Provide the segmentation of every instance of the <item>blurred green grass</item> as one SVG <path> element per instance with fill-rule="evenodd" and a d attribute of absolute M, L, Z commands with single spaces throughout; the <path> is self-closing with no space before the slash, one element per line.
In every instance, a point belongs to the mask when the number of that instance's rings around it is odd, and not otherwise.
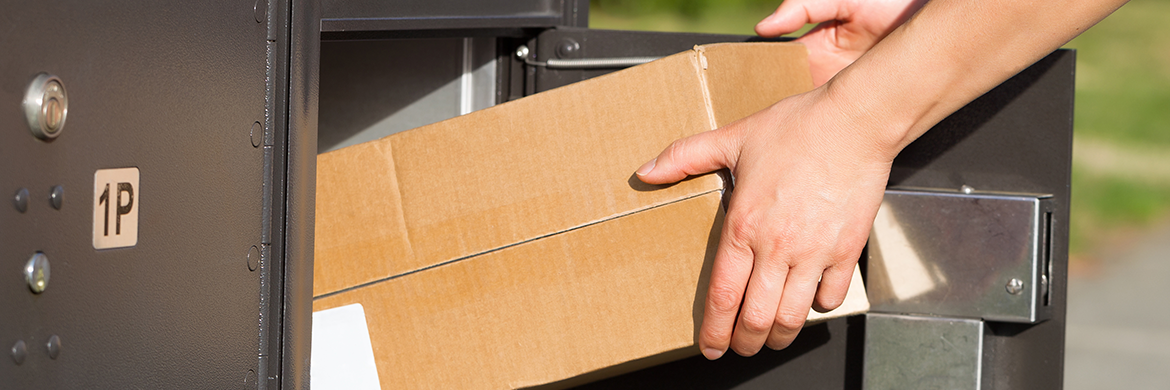
<path fill-rule="evenodd" d="M 1089 144 L 1121 154 L 1141 154 L 1147 163 L 1170 165 L 1170 18 L 1170 0 L 1134 0 L 1066 46 L 1078 50 L 1074 139 L 1077 144 Z M 1100 248 L 1123 236 L 1157 223 L 1165 223 L 1170 215 L 1170 175 L 1133 175 L 1126 171 L 1144 168 L 1114 164 L 1082 153 L 1074 153 L 1070 249 L 1074 259 L 1093 259 Z M 592 0 L 590 11 L 590 28 L 657 31 L 753 34 L 754 24 L 774 11 L 780 1 L 758 0 L 654 0 L 648 1 Z"/>
<path fill-rule="evenodd" d="M 1077 49 L 1076 109 L 1074 122 L 1076 143 L 1094 142 L 1109 146 L 1122 153 L 1147 155 L 1150 165 L 1170 166 L 1170 22 L 1170 0 L 1134 0 L 1065 46 Z M 1097 161 L 1087 154 L 1074 154 L 1072 191 L 1071 250 L 1075 257 L 1092 257 L 1104 245 L 1156 223 L 1165 223 L 1170 210 L 1170 176 L 1135 178 L 1130 172 L 1098 168 L 1109 161 Z"/>

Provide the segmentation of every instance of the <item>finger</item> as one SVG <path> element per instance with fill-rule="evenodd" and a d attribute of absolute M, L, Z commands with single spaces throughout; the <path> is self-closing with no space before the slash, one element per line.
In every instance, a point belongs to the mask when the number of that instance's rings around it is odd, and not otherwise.
<path fill-rule="evenodd" d="M 784 283 L 789 271 L 788 264 L 772 257 L 777 251 L 761 249 L 755 252 L 753 268 L 748 284 L 731 344 L 732 349 L 742 356 L 753 356 L 759 351 L 769 336 L 784 289 Z"/>
<path fill-rule="evenodd" d="M 782 298 L 775 316 L 775 321 L 765 344 L 773 349 L 783 349 L 790 345 L 803 326 L 809 312 L 817 287 L 817 281 L 822 270 L 816 267 L 799 267 L 791 270 L 785 283 Z"/>
<path fill-rule="evenodd" d="M 775 37 L 794 32 L 811 23 L 820 23 L 833 20 L 844 20 L 851 16 L 853 2 L 842 0 L 819 1 L 815 0 L 789 0 L 782 3 L 778 10 L 757 24 L 755 29 L 758 35 L 765 37 Z"/>
<path fill-rule="evenodd" d="M 722 356 L 730 345 L 736 318 L 747 282 L 752 271 L 752 251 L 732 234 L 734 220 L 730 215 L 726 220 L 713 266 L 699 336 L 699 347 L 706 358 L 713 360 Z"/>
<path fill-rule="evenodd" d="M 736 160 L 739 148 L 738 142 L 732 132 L 722 129 L 702 133 L 675 141 L 662 152 L 658 157 L 639 168 L 636 173 L 640 180 L 649 184 L 661 184 L 677 182 L 691 175 L 697 175 L 712 172 L 726 167 L 731 168 Z"/>
<path fill-rule="evenodd" d="M 808 48 L 809 54 L 810 75 L 812 76 L 814 87 L 819 87 L 825 83 L 843 69 L 848 66 L 863 53 L 859 51 L 852 52 L 840 49 L 837 45 L 837 36 L 831 23 L 819 25 L 794 41 L 802 43 Z"/>
<path fill-rule="evenodd" d="M 824 313 L 837 308 L 842 304 L 847 294 L 850 283 L 851 283 L 854 270 L 852 264 L 839 264 L 825 270 L 822 274 L 820 283 L 817 288 L 813 304 L 813 309 L 819 312 Z"/>

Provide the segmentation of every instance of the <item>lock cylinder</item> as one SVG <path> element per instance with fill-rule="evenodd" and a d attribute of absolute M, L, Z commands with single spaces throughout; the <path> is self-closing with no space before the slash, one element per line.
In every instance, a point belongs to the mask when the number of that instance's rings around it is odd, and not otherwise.
<path fill-rule="evenodd" d="M 68 111 L 68 98 L 62 82 L 58 77 L 44 73 L 40 73 L 33 80 L 29 86 L 22 104 L 30 130 L 35 137 L 44 141 L 49 141 L 59 136 L 65 123 Z"/>

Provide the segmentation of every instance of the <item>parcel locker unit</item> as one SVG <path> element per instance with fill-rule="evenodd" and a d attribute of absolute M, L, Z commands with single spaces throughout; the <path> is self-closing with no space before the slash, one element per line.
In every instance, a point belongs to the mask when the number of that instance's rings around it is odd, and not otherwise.
<path fill-rule="evenodd" d="M 306 388 L 309 383 L 315 154 L 376 138 L 599 75 L 705 43 L 756 39 L 751 37 L 589 30 L 586 1 L 259 1 L 198 4 L 100 4 L 53 2 L 7 4 L 6 23 L 14 33 L 0 41 L 0 95 L 9 108 L 0 111 L 0 192 L 11 194 L 13 203 L 0 208 L 0 242 L 9 276 L 0 288 L 0 346 L 13 357 L 0 365 L 0 379 L 16 388 Z M 947 119 L 905 150 L 894 163 L 887 202 L 901 222 L 902 240 L 928 263 L 930 288 L 910 296 L 891 288 L 889 270 L 870 267 L 867 284 L 880 298 L 869 317 L 846 318 L 806 328 L 791 348 L 747 358 L 728 356 L 713 364 L 696 357 L 614 377 L 585 387 L 608 388 L 680 387 L 685 388 L 904 388 L 912 385 L 996 389 L 1061 387 L 1062 374 L 1074 53 L 1059 50 Z M 1018 251 L 1001 256 L 962 242 L 925 248 L 921 244 L 989 233 L 951 229 L 981 214 L 970 205 L 1005 204 L 992 221 L 1017 223 Z M 1002 257 L 1016 269 L 967 278 L 962 263 Z M 968 342 L 939 347 L 913 339 L 902 330 L 967 337 Z M 131 213 L 137 217 L 134 243 L 108 244 L 108 227 L 129 229 Z M 51 139 L 34 133 L 26 109 L 42 121 L 64 118 Z M 55 75 L 62 107 L 45 111 L 46 81 Z M 960 301 L 940 300 L 947 287 L 982 292 Z M 886 265 L 892 252 L 884 248 L 865 257 Z M 896 204 L 900 198 L 913 205 L 933 202 L 939 206 L 917 211 Z M 30 110 L 24 102 L 34 86 L 42 104 Z M 954 234 L 935 236 L 912 233 L 932 227 Z M 34 292 L 42 274 L 49 275 L 41 293 Z"/>

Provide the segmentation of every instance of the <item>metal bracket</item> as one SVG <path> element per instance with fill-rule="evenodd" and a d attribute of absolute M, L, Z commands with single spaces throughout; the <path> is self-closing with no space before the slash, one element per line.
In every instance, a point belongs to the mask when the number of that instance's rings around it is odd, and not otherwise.
<path fill-rule="evenodd" d="M 863 388 L 867 390 L 924 389 L 981 389 L 982 361 L 985 323 L 981 320 L 905 316 L 871 313 L 866 316 L 866 341 L 864 361 Z"/>
<path fill-rule="evenodd" d="M 1050 275 L 1051 211 L 1046 195 L 988 194 L 966 191 L 954 193 L 888 190 L 874 222 L 868 246 L 868 292 L 873 312 L 900 314 L 919 314 L 1022 323 L 1036 323 L 1049 318 L 1048 296 Z"/>

